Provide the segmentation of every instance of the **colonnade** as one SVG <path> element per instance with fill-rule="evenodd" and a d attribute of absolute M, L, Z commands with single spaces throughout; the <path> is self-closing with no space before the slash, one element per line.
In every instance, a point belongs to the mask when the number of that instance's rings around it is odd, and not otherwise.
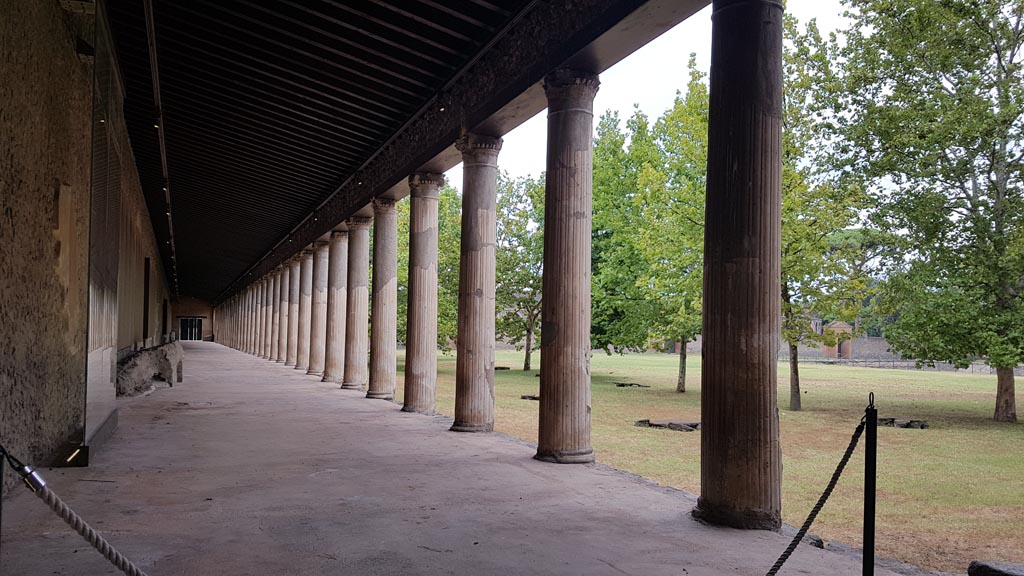
<path fill-rule="evenodd" d="M 781 473 L 776 388 L 779 310 L 782 62 L 782 5 L 775 1 L 714 0 L 704 271 L 701 495 L 694 514 L 707 521 L 741 528 L 778 528 L 781 523 Z M 394 200 L 380 197 L 372 202 L 373 218 L 353 217 L 266 276 L 255 281 L 219 306 L 218 340 L 237 349 L 300 369 L 347 389 L 365 390 L 368 398 L 393 399 L 396 387 L 397 223 Z M 538 460 L 584 464 L 595 460 L 591 443 L 590 320 L 593 101 L 600 83 L 595 73 L 559 68 L 545 77 L 543 85 L 548 105 L 547 163 L 545 196 Z M 454 432 L 484 432 L 494 430 L 496 180 L 501 138 L 469 132 L 454 144 L 462 154 L 464 179 L 461 232 Z M 411 196 L 408 328 L 403 411 L 428 414 L 435 412 L 438 188 L 444 181 L 439 174 L 417 173 L 408 177 Z M 373 228 L 372 286 L 370 280 L 370 224 Z"/>
<path fill-rule="evenodd" d="M 353 216 L 263 277 L 256 280 L 218 306 L 218 318 L 224 319 L 216 338 L 224 344 L 354 390 L 365 390 L 367 398 L 393 400 L 396 392 L 398 223 L 395 199 L 380 197 L 371 202 L 373 217 Z M 593 103 L 599 84 L 597 75 L 562 68 L 544 78 L 544 87 L 548 100 L 548 182 L 546 192 L 544 284 L 539 460 L 568 463 L 591 462 L 594 458 L 590 440 L 590 257 Z M 489 432 L 494 428 L 495 290 L 497 161 L 502 138 L 468 132 L 454 144 L 464 157 L 459 288 L 455 420 L 451 430 L 459 432 Z M 409 280 L 403 411 L 427 414 L 435 412 L 437 372 L 438 199 L 444 176 L 420 171 L 409 176 L 410 202 Z"/>

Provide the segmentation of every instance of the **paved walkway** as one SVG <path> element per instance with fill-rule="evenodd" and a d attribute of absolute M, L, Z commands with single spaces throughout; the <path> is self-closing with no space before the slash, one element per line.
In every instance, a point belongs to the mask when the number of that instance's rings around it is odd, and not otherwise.
<path fill-rule="evenodd" d="M 344 391 L 288 368 L 211 343 L 186 344 L 185 382 L 149 396 L 121 401 L 120 427 L 89 468 L 43 471 L 55 491 L 151 576 L 456 574 L 460 576 L 538 574 L 620 575 L 763 575 L 787 543 L 778 534 L 711 528 L 691 520 L 692 497 L 600 465 L 555 465 L 532 460 L 534 448 L 500 435 L 450 433 L 448 418 L 400 413 L 398 404 L 364 399 L 360 393 Z M 20 489 L 3 510 L 3 575 L 102 575 L 118 573 L 27 492 Z M 802 545 L 782 574 L 859 575 L 857 564 L 835 554 Z"/>

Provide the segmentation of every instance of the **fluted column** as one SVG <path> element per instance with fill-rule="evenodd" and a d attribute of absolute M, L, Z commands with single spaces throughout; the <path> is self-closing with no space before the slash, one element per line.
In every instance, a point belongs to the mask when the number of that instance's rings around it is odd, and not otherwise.
<path fill-rule="evenodd" d="M 324 375 L 322 381 L 327 382 L 342 383 L 344 374 L 346 313 L 347 303 L 348 231 L 332 231 L 329 250 L 329 265 L 327 303 L 327 325 Z"/>
<path fill-rule="evenodd" d="M 252 329 L 251 331 L 252 317 L 251 311 L 252 301 L 252 293 L 253 291 L 252 284 L 245 289 L 242 306 L 243 323 L 242 344 L 240 350 L 246 353 L 250 353 Z"/>
<path fill-rule="evenodd" d="M 281 288 L 281 280 L 280 269 L 275 269 L 272 275 L 271 308 L 271 340 L 270 353 L 267 359 L 276 360 L 278 351 L 278 347 L 280 324 L 279 312 Z"/>
<path fill-rule="evenodd" d="M 591 288 L 592 157 L 593 101 L 600 83 L 596 75 L 574 70 L 559 69 L 545 77 L 544 87 L 548 102 L 548 127 L 544 230 L 544 263 L 542 287 L 542 313 L 540 407 L 537 459 L 562 463 L 585 463 L 594 461 L 591 439 L 590 340 Z"/>
<path fill-rule="evenodd" d="M 295 256 L 289 262 L 289 278 L 288 325 L 288 339 L 285 366 L 295 366 L 298 358 L 299 323 L 299 310 L 301 275 L 301 256 Z"/>
<path fill-rule="evenodd" d="M 701 493 L 694 514 L 705 521 L 739 528 L 776 529 L 781 525 L 781 459 L 776 391 L 776 378 L 780 314 L 780 238 L 781 223 L 782 3 L 715 0 L 713 4 L 708 166 L 705 229 L 702 374 Z"/>
<path fill-rule="evenodd" d="M 302 251 L 300 263 L 300 278 L 298 320 L 298 337 L 297 356 L 295 369 L 308 370 L 310 357 L 310 344 L 312 309 L 313 263 L 313 250 L 307 249 Z"/>
<path fill-rule="evenodd" d="M 310 328 L 310 359 L 307 374 L 314 375 L 322 375 L 324 371 L 326 347 L 327 315 L 327 291 L 329 268 L 329 241 L 317 241 L 315 244 L 313 262 L 311 319 Z"/>
<path fill-rule="evenodd" d="M 410 196 L 409 263 L 405 378 L 403 411 L 430 414 L 434 414 L 436 393 L 437 365 L 438 204 L 439 188 L 445 182 L 442 174 L 418 173 L 409 177 Z"/>
<path fill-rule="evenodd" d="M 241 326 L 240 343 L 239 350 L 243 352 L 248 352 L 249 340 L 249 304 L 251 293 L 251 287 L 247 287 L 242 293 L 240 312 Z"/>
<path fill-rule="evenodd" d="M 397 214 L 394 200 L 380 198 L 373 201 L 374 215 L 373 259 L 369 389 L 366 398 L 393 399 L 396 387 L 397 307 Z"/>
<path fill-rule="evenodd" d="M 274 277 L 272 273 L 267 275 L 264 288 L 265 298 L 263 307 L 264 325 L 264 329 L 263 348 L 261 353 L 261 357 L 268 360 L 270 357 L 273 326 L 272 315 L 272 307 L 274 287 Z"/>
<path fill-rule="evenodd" d="M 255 315 L 255 333 L 253 354 L 257 356 L 261 356 L 264 340 L 264 314 L 265 292 L 265 279 L 261 278 L 256 285 L 256 298 L 254 311 Z"/>
<path fill-rule="evenodd" d="M 279 278 L 280 291 L 278 301 L 278 321 L 279 325 L 278 336 L 278 342 L 275 356 L 274 358 L 275 362 L 282 363 L 286 361 L 287 353 L 289 308 L 290 267 L 287 261 L 281 267 Z"/>
<path fill-rule="evenodd" d="M 455 416 L 451 430 L 465 432 L 488 432 L 493 430 L 494 414 L 496 215 L 497 158 L 502 142 L 500 138 L 468 134 L 455 143 L 463 158 L 463 178 L 458 315 Z"/>
<path fill-rule="evenodd" d="M 368 340 L 369 320 L 369 228 L 373 218 L 353 217 L 346 222 L 349 230 L 348 286 L 346 313 L 346 327 L 343 388 L 361 390 L 366 388 L 368 380 L 368 356 L 369 344 Z"/>

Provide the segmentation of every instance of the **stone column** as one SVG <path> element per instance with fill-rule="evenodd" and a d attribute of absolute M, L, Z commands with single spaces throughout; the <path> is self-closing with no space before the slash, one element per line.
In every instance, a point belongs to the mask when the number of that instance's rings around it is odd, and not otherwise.
<path fill-rule="evenodd" d="M 295 366 L 298 358 L 299 320 L 299 310 L 301 275 L 301 258 L 297 256 L 289 260 L 289 290 L 288 313 L 288 337 L 285 366 Z"/>
<path fill-rule="evenodd" d="M 456 377 L 455 418 L 451 430 L 463 432 L 489 432 L 493 430 L 494 414 L 496 217 L 497 159 L 502 143 L 500 138 L 469 134 L 457 141 L 456 146 L 462 153 L 464 182 L 462 200 Z"/>
<path fill-rule="evenodd" d="M 715 0 L 713 4 L 708 168 L 705 225 L 702 380 L 701 493 L 694 515 L 711 523 L 750 529 L 778 529 L 781 524 L 781 459 L 776 391 L 776 378 L 780 315 L 781 141 L 782 87 L 782 3 L 762 1 Z"/>
<path fill-rule="evenodd" d="M 258 357 L 261 355 L 264 341 L 264 314 L 265 292 L 265 279 L 261 278 L 256 285 L 256 296 L 254 312 L 255 320 L 254 348 L 252 353 Z"/>
<path fill-rule="evenodd" d="M 288 261 L 281 266 L 279 277 L 280 291 L 278 302 L 278 307 L 279 325 L 277 351 L 274 360 L 279 363 L 285 362 L 287 357 L 289 306 L 290 268 Z"/>
<path fill-rule="evenodd" d="M 251 288 L 246 288 L 243 292 L 241 300 L 241 306 L 240 311 L 241 317 L 241 338 L 239 350 L 243 352 L 248 352 L 249 338 L 249 302 L 251 294 Z"/>
<path fill-rule="evenodd" d="M 326 346 L 327 316 L 327 295 L 329 256 L 329 242 L 323 241 L 316 241 L 314 250 L 312 280 L 312 299 L 310 331 L 310 359 L 307 374 L 320 376 L 324 373 Z"/>
<path fill-rule="evenodd" d="M 272 275 L 271 312 L 271 341 L 270 352 L 268 359 L 272 361 L 276 360 L 278 352 L 278 347 L 280 324 L 279 312 L 281 288 L 281 280 L 280 269 L 275 269 Z"/>
<path fill-rule="evenodd" d="M 306 371 L 309 367 L 312 308 L 313 261 L 313 250 L 307 248 L 301 252 L 300 271 L 300 280 L 298 310 L 298 333 L 297 356 L 295 368 Z"/>
<path fill-rule="evenodd" d="M 542 284 L 542 323 L 539 430 L 537 459 L 562 463 L 585 463 L 594 461 L 591 439 L 590 341 L 591 289 L 592 155 L 593 101 L 600 83 L 596 75 L 576 70 L 558 69 L 544 78 L 544 88 L 548 103 L 548 126 L 544 229 L 544 268 Z"/>
<path fill-rule="evenodd" d="M 249 342 L 250 309 L 251 287 L 247 287 L 242 294 L 240 311 L 241 315 L 241 338 L 239 350 L 243 352 L 248 352 Z"/>
<path fill-rule="evenodd" d="M 393 399 L 396 386 L 397 306 L 397 214 L 394 200 L 380 198 L 373 201 L 374 219 L 372 294 L 369 387 L 366 398 Z"/>
<path fill-rule="evenodd" d="M 327 322 L 325 364 L 323 382 L 343 383 L 344 375 L 346 313 L 347 303 L 348 231 L 332 231 L 330 240 L 327 303 Z"/>
<path fill-rule="evenodd" d="M 355 217 L 346 221 L 349 231 L 348 286 L 346 314 L 346 326 L 343 389 L 365 390 L 368 381 L 369 279 L 369 228 L 372 218 Z"/>
<path fill-rule="evenodd" d="M 274 276 L 272 273 L 267 275 L 265 282 L 265 297 L 263 309 L 264 319 L 264 342 L 261 357 L 265 359 L 270 359 L 271 353 L 273 330 L 273 323 L 272 308 L 274 297 Z"/>
<path fill-rule="evenodd" d="M 442 174 L 419 173 L 409 177 L 410 195 L 409 267 L 404 403 L 402 411 L 433 414 L 435 407 L 437 367 L 438 202 L 439 188 L 445 182 Z"/>

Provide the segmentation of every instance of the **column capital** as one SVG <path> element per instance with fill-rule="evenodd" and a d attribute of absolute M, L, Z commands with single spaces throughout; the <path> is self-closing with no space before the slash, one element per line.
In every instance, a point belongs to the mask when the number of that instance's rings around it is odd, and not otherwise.
<path fill-rule="evenodd" d="M 465 154 L 478 150 L 493 150 L 495 153 L 501 150 L 503 142 L 502 138 L 472 133 L 467 133 L 456 140 L 455 145 L 456 149 Z"/>
<path fill-rule="evenodd" d="M 310 246 L 300 251 L 299 258 L 304 259 L 311 258 L 313 254 L 314 250 L 314 245 L 310 245 Z"/>
<path fill-rule="evenodd" d="M 332 230 L 330 236 L 331 239 L 345 237 L 349 236 L 348 235 L 348 231 L 346 230 Z"/>
<path fill-rule="evenodd" d="M 372 200 L 372 204 L 375 213 L 380 212 L 393 212 L 395 209 L 396 200 L 388 198 L 379 197 Z"/>
<path fill-rule="evenodd" d="M 410 188 L 411 196 L 421 198 L 437 198 L 439 194 L 439 187 L 444 185 L 445 179 L 442 174 L 430 173 L 415 173 L 409 176 L 408 181 Z"/>
<path fill-rule="evenodd" d="M 329 241 L 319 239 L 315 241 L 314 241 L 312 245 L 314 250 L 324 247 L 328 246 L 329 245 Z"/>
<path fill-rule="evenodd" d="M 548 101 L 563 101 L 567 105 L 586 105 L 590 107 L 600 85 L 598 74 L 567 68 L 558 68 L 544 77 L 543 86 Z"/>
<path fill-rule="evenodd" d="M 372 224 L 373 218 L 369 217 L 354 216 L 345 221 L 350 230 L 357 229 L 367 229 Z"/>

